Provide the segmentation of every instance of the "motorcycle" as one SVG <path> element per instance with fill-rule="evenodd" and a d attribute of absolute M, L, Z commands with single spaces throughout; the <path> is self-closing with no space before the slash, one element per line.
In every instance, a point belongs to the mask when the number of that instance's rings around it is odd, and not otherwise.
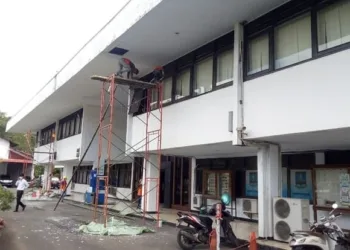
<path fill-rule="evenodd" d="M 335 223 L 336 219 L 342 215 L 341 213 L 335 214 L 334 213 L 338 207 L 337 203 L 332 205 L 333 210 L 329 214 L 329 218 L 323 217 L 321 218 L 319 223 L 317 222 L 311 223 L 308 221 L 310 225 L 310 231 L 296 231 L 290 234 L 292 238 L 291 239 L 289 244 L 292 250 L 321 250 L 346 249 L 350 249 L 350 240 L 346 236 L 340 227 Z"/>
<path fill-rule="evenodd" d="M 177 237 L 177 241 L 179 246 L 184 250 L 190 250 L 201 244 L 209 245 L 210 234 L 212 233 L 212 229 L 213 221 L 209 216 L 205 215 L 192 215 L 181 212 L 178 212 L 177 227 L 180 228 Z M 224 202 L 224 199 L 222 197 L 221 202 L 222 219 L 220 224 L 223 235 L 224 236 L 219 238 L 221 242 L 230 243 L 234 247 L 239 247 L 239 241 L 235 235 L 230 224 L 234 219 L 226 209 L 226 205 L 230 202 Z M 215 216 L 217 211 L 216 210 L 217 203 L 210 209 L 208 215 Z M 181 225 L 186 224 L 188 225 Z"/>

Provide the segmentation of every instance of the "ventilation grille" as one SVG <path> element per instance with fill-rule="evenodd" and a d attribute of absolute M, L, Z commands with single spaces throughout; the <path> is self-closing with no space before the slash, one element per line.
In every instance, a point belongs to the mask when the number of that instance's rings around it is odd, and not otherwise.
<path fill-rule="evenodd" d="M 280 200 L 276 201 L 275 206 L 274 205 L 275 212 L 278 217 L 282 219 L 286 219 L 290 214 L 290 207 L 287 201 L 283 199 L 278 199 Z"/>
<path fill-rule="evenodd" d="M 243 200 L 243 210 L 246 211 L 251 211 L 252 207 L 251 201 L 249 200 Z"/>
<path fill-rule="evenodd" d="M 275 231 L 280 239 L 287 241 L 288 240 L 290 236 L 291 230 L 288 224 L 284 221 L 280 221 L 275 224 Z"/>

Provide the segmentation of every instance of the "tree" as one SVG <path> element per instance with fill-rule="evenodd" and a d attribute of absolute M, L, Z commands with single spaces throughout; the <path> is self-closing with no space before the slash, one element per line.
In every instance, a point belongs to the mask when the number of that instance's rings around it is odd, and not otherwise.
<path fill-rule="evenodd" d="M 45 167 L 41 165 L 35 165 L 34 170 L 34 174 L 35 178 L 37 178 L 45 173 L 44 172 Z"/>
<path fill-rule="evenodd" d="M 0 138 L 2 138 L 10 141 L 18 145 L 15 148 L 21 151 L 32 154 L 28 145 L 26 134 L 22 133 L 7 133 L 6 131 L 6 127 L 8 120 L 9 122 L 10 117 L 7 116 L 6 113 L 0 111 Z M 30 143 L 30 146 L 32 151 L 35 145 L 35 137 L 31 134 L 29 139 Z"/>
<path fill-rule="evenodd" d="M 11 209 L 11 204 L 14 200 L 15 198 L 14 194 L 10 191 L 4 188 L 0 185 L 0 211 L 5 211 Z"/>

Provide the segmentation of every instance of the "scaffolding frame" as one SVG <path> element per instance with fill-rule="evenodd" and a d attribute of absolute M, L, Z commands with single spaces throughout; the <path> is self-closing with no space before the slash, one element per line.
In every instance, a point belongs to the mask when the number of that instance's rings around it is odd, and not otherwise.
<path fill-rule="evenodd" d="M 136 80 L 120 78 L 113 75 L 109 77 L 97 76 L 90 77 L 93 80 L 97 80 L 102 82 L 101 90 L 100 117 L 98 129 L 99 139 L 98 156 L 96 190 L 94 199 L 93 220 L 96 221 L 98 212 L 99 184 L 101 180 L 105 182 L 103 212 L 103 223 L 106 227 L 108 212 L 109 176 L 111 164 L 114 159 L 124 156 L 120 161 L 128 157 L 132 159 L 135 164 L 134 158 L 126 152 L 131 149 L 135 151 L 133 154 L 137 154 L 139 149 L 145 147 L 144 160 L 142 167 L 143 173 L 146 176 L 147 166 L 148 165 L 158 168 L 158 176 L 153 178 L 146 177 L 143 186 L 144 191 L 142 196 L 144 210 L 141 212 L 144 222 L 147 215 L 157 221 L 157 226 L 160 227 L 160 210 L 159 201 L 161 154 L 162 128 L 162 120 L 163 86 L 163 82 L 153 83 L 144 82 Z M 146 128 L 146 137 L 135 145 L 131 146 L 118 135 L 113 132 L 114 104 L 116 101 L 124 107 L 127 113 L 131 105 L 133 105 L 131 92 L 136 89 L 146 89 L 146 121 L 143 121 Z M 146 213 L 147 198 L 147 194 L 154 190 L 156 188 L 156 218 Z M 119 85 L 129 86 L 129 93 L 122 88 L 119 88 L 127 93 L 131 101 L 127 106 L 116 99 L 116 91 Z M 107 152 L 105 162 L 106 171 L 101 175 L 100 170 L 101 166 L 102 148 L 103 139 L 107 140 Z M 157 163 L 155 164 L 150 161 L 150 143 L 157 138 Z M 154 116 L 151 104 L 153 91 L 158 96 L 157 103 L 159 117 Z M 128 149 L 122 150 L 112 142 L 113 135 L 123 142 Z M 158 121 L 158 129 L 150 130 L 149 122 L 151 116 L 156 117 Z M 116 147 L 121 153 L 113 159 L 111 159 L 111 150 L 112 146 Z M 130 204 L 124 201 L 118 201 L 115 205 L 121 202 L 127 205 L 125 209 L 130 207 L 135 213 L 139 212 L 131 207 L 134 202 Z M 132 190 L 130 194 L 126 196 L 116 188 L 116 194 L 120 194 L 124 198 L 130 195 L 132 199 L 133 193 L 138 190 Z M 109 103 L 105 110 L 106 96 L 106 92 L 109 92 Z M 147 188 L 151 182 L 155 182 L 156 186 L 148 190 Z M 107 139 L 103 134 L 104 130 L 108 130 L 108 134 Z M 138 146 L 142 141 L 146 141 L 144 145 Z M 109 119 L 105 117 L 109 109 Z M 108 120 L 107 124 L 103 124 L 105 120 Z M 136 101 L 141 103 L 143 99 Z M 133 189 L 133 183 L 131 183 L 131 189 Z M 136 145 L 139 148 L 135 149 Z"/>

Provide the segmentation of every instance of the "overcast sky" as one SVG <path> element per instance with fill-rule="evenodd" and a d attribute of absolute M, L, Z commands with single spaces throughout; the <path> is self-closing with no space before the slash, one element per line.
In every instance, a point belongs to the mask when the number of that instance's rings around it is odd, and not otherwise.
<path fill-rule="evenodd" d="M 44 84 L 48 82 L 61 67 L 122 7 L 126 0 L 21 0 L 11 0 L 9 1 L 0 1 L 0 71 L 1 75 L 0 82 L 0 111 L 5 112 L 9 115 L 14 115 Z"/>

